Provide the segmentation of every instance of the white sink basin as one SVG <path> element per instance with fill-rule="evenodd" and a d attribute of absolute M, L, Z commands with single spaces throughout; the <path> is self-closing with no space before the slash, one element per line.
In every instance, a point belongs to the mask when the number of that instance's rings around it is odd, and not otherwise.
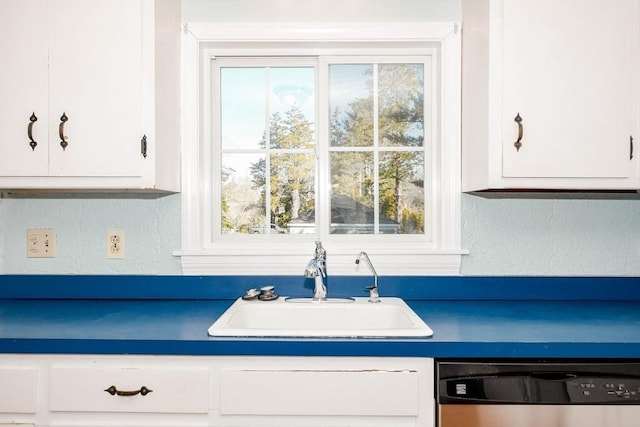
<path fill-rule="evenodd" d="M 319 302 L 313 302 L 309 299 L 297 299 L 288 302 L 282 297 L 276 301 L 243 300 L 238 298 L 208 330 L 209 336 L 222 337 L 371 337 L 428 337 L 434 334 L 431 328 L 419 318 L 411 308 L 400 298 L 383 297 L 379 303 L 369 303 L 367 298 L 355 298 L 349 302 L 342 300 Z"/>

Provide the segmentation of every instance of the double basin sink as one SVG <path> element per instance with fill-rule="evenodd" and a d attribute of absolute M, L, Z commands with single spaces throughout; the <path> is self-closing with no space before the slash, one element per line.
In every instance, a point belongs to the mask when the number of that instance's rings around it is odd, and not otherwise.
<path fill-rule="evenodd" d="M 291 338 L 295 337 L 308 338 L 411 338 L 430 337 L 434 332 L 402 299 L 394 297 L 381 297 L 380 302 L 372 303 L 366 298 L 330 298 L 325 301 L 315 301 L 310 298 L 280 298 L 273 301 L 245 300 L 238 298 L 208 330 L 209 335 L 215 337 L 256 337 Z"/>

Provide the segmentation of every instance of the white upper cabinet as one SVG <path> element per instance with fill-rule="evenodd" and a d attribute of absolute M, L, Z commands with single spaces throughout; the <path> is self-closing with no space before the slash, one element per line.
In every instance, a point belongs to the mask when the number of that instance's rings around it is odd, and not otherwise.
<path fill-rule="evenodd" d="M 556 1 L 497 1 L 463 0 L 463 191 L 495 189 L 539 189 L 612 190 L 639 189 L 640 143 L 638 138 L 640 58 L 640 4 L 635 0 L 593 1 L 560 0 Z"/>
<path fill-rule="evenodd" d="M 0 65 L 0 176 L 46 175 L 48 171 L 48 48 L 49 44 L 46 29 L 48 24 L 47 7 L 43 2 L 10 0 L 0 2 L 0 55 L 3 59 Z"/>
<path fill-rule="evenodd" d="M 142 99 L 142 62 L 141 3 L 137 1 L 116 1 L 109 0 L 102 2 L 55 2 L 50 5 L 49 24 L 49 96 L 50 130 L 49 143 L 50 161 L 49 174 L 56 176 L 74 175 L 85 176 L 135 176 L 140 174 L 142 169 L 140 163 L 145 160 L 142 154 L 140 141 L 144 134 L 141 105 Z M 62 113 L 69 118 L 64 125 L 63 135 L 68 145 L 64 150 L 59 131 Z"/>
<path fill-rule="evenodd" d="M 5 59 L 0 69 L 0 188 L 17 189 L 80 189 L 152 191 L 156 190 L 179 191 L 179 63 L 180 21 L 179 2 L 157 2 L 134 0 L 56 1 L 2 0 L 0 4 L 0 55 Z"/>

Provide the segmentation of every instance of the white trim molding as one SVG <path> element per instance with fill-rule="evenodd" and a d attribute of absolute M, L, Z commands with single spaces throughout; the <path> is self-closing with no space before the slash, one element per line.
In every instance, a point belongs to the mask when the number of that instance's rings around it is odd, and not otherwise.
<path fill-rule="evenodd" d="M 301 275 L 307 262 L 313 253 L 313 234 L 285 241 L 277 238 L 229 240 L 211 243 L 211 227 L 206 213 L 211 201 L 211 184 L 201 177 L 212 154 L 204 141 L 208 126 L 201 94 L 208 89 L 207 68 L 212 54 L 242 56 L 247 55 L 304 54 L 327 55 L 336 54 L 346 46 L 360 53 L 387 48 L 391 53 L 400 48 L 410 52 L 436 51 L 439 83 L 437 124 L 439 138 L 434 150 L 433 198 L 435 205 L 432 238 L 430 242 L 409 239 L 404 242 L 391 242 L 388 236 L 371 239 L 371 243 L 360 244 L 344 235 L 323 243 L 328 253 L 328 269 L 331 274 L 350 275 L 369 274 L 355 264 L 355 257 L 360 250 L 367 251 L 380 275 L 459 275 L 462 254 L 468 253 L 461 248 L 460 134 L 461 86 L 461 37 L 459 24 L 454 22 L 425 23 L 304 23 L 196 23 L 184 25 L 182 52 L 183 85 L 182 90 L 182 249 L 175 252 L 181 259 L 184 274 L 207 275 Z"/>

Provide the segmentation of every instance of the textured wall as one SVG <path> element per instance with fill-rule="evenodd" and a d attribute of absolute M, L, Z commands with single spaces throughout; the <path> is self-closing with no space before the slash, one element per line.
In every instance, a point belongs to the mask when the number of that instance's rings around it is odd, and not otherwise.
<path fill-rule="evenodd" d="M 463 246 L 471 251 L 464 259 L 461 273 L 468 275 L 640 275 L 640 200 L 546 199 L 487 199 L 463 194 Z"/>
<path fill-rule="evenodd" d="M 172 252 L 180 247 L 180 194 L 154 199 L 145 199 L 68 196 L 61 198 L 0 198 L 0 272 L 10 274 L 180 274 L 179 259 L 172 256 Z M 640 200 L 487 199 L 463 194 L 463 246 L 471 252 L 463 258 L 462 275 L 640 275 Z M 26 228 L 56 228 L 58 237 L 58 257 L 51 259 L 26 259 Z M 106 231 L 109 227 L 125 229 L 125 258 L 121 260 L 106 259 Z"/>
<path fill-rule="evenodd" d="M 157 198 L 115 198 L 99 195 L 88 197 L 84 195 L 69 195 L 49 197 L 0 198 L 0 236 L 4 236 L 0 253 L 2 257 L 0 273 L 9 274 L 181 274 L 179 258 L 173 257 L 172 252 L 180 247 L 180 194 Z M 26 258 L 26 228 L 55 228 L 57 235 L 57 258 Z M 119 228 L 125 231 L 125 259 L 106 259 L 106 233 L 108 228 Z"/>

